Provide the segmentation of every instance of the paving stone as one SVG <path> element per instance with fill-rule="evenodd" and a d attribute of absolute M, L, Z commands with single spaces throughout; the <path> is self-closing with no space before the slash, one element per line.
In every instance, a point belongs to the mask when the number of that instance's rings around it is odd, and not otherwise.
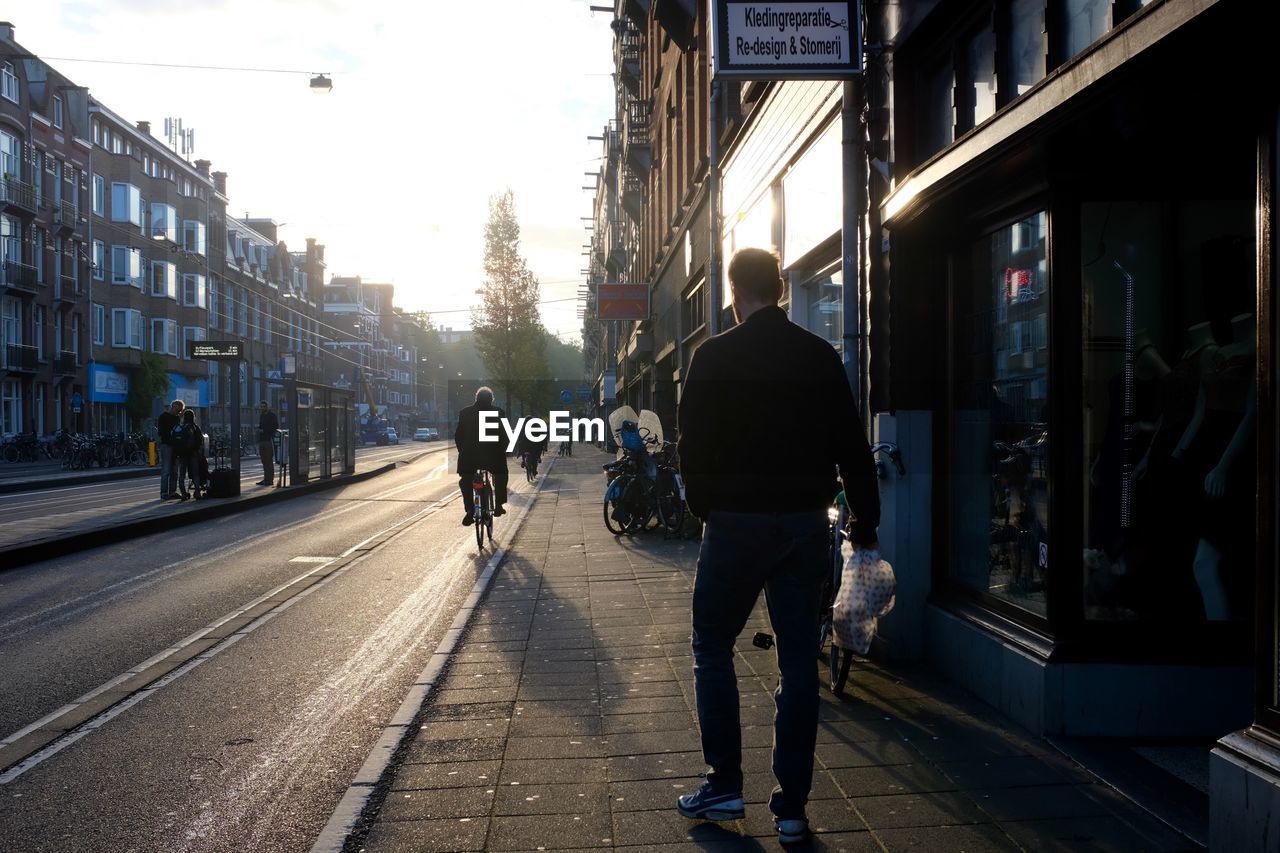
<path fill-rule="evenodd" d="M 1186 852 L 1199 849 L 1186 839 L 1169 830 L 1139 833 L 1127 822 L 1112 816 L 1099 816 L 1042 820 L 1005 822 L 999 826 L 1017 842 L 1029 849 L 1051 853 L 1086 850 L 1102 853 L 1132 853 L 1137 850 L 1146 853 Z"/>
<path fill-rule="evenodd" d="M 491 786 L 409 791 L 390 791 L 379 813 L 379 820 L 391 821 L 410 820 L 414 821 L 469 817 L 486 819 L 492 808 L 495 789 Z"/>
<path fill-rule="evenodd" d="M 488 760 L 502 758 L 507 740 L 501 736 L 447 740 L 436 740 L 419 735 L 408 746 L 405 753 L 405 760 L 414 763 Z"/>
<path fill-rule="evenodd" d="M 939 762 L 935 765 L 962 789 L 980 789 L 1060 784 L 1072 780 L 1060 770 L 1037 758 L 1028 756 L 1001 756 L 980 760 L 974 760 Z"/>
<path fill-rule="evenodd" d="M 478 718 L 461 720 L 430 720 L 422 725 L 415 737 L 431 740 L 453 740 L 457 739 L 502 736 L 506 736 L 509 723 L 506 718 Z"/>
<path fill-rule="evenodd" d="M 1018 851 L 1023 850 L 996 825 L 980 825 L 919 827 L 880 830 L 874 833 L 889 853 L 937 853 L 944 851 L 963 851 L 967 853 L 1003 853 L 1007 851 Z M 1034 845 L 1028 849 L 1038 851 L 1045 849 Z M 1077 851 L 1087 848 L 1071 848 Z"/>
<path fill-rule="evenodd" d="M 519 785 L 568 783 L 595 784 L 603 785 L 606 779 L 606 764 L 604 759 L 594 758 L 576 759 L 554 759 L 550 760 L 536 759 L 507 760 L 503 762 L 498 781 L 500 785 Z"/>
<path fill-rule="evenodd" d="M 488 829 L 488 819 L 461 819 L 412 821 L 380 821 L 376 823 L 362 845 L 362 850 L 368 853 L 433 853 L 438 850 L 447 853 L 460 853 L 483 850 Z"/>
<path fill-rule="evenodd" d="M 1109 808 L 1092 794 L 1097 785 L 1051 785 L 1017 788 L 999 788 L 967 792 L 981 809 L 998 821 L 1011 821 L 1094 816 L 1109 814 Z"/>
<path fill-rule="evenodd" d="M 557 850 L 569 848 L 589 848 L 610 845 L 612 830 L 609 815 L 585 812 L 578 814 L 566 814 L 523 816 L 495 816 L 491 822 L 486 849 L 494 851 L 514 851 Z"/>
<path fill-rule="evenodd" d="M 541 815 L 558 814 L 569 815 L 586 813 L 604 814 L 609 811 L 608 795 L 604 787 L 593 783 L 571 783 L 567 784 L 542 785 L 498 786 L 492 812 L 497 816 L 516 815 Z"/>
<path fill-rule="evenodd" d="M 506 743 L 505 759 L 547 759 L 603 757 L 606 753 L 606 745 L 603 738 L 583 735 L 571 735 L 567 736 L 509 737 Z"/>
<path fill-rule="evenodd" d="M 613 816 L 613 835 L 615 843 L 621 846 L 647 846 L 668 843 L 693 842 L 699 844 L 721 842 L 740 842 L 744 834 L 741 822 L 721 822 L 717 823 L 689 820 L 680 815 L 672 806 L 660 810 L 646 811 L 615 812 Z"/>
<path fill-rule="evenodd" d="M 956 783 L 934 768 L 924 763 L 870 766 L 833 769 L 827 772 L 849 797 L 875 796 L 910 793 L 926 793 L 957 790 Z"/>
<path fill-rule="evenodd" d="M 609 782 L 648 779 L 671 779 L 677 781 L 684 779 L 694 778 L 705 769 L 700 752 L 663 754 L 609 757 L 606 761 Z"/>
<path fill-rule="evenodd" d="M 853 798 L 853 806 L 873 830 L 922 826 L 942 826 L 989 822 L 990 818 L 979 810 L 970 798 L 958 792 L 937 792 L 928 794 L 908 794 Z"/>
<path fill-rule="evenodd" d="M 392 791 L 451 788 L 473 786 L 491 786 L 498 780 L 502 762 L 494 760 L 480 760 L 478 761 L 434 763 L 417 763 L 407 762 L 399 767 L 392 782 Z"/>

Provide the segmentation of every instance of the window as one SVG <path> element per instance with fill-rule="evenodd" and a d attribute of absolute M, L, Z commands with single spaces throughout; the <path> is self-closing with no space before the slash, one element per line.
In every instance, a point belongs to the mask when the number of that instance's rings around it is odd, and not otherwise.
<path fill-rule="evenodd" d="M 210 360 L 208 363 L 208 387 L 209 401 L 210 405 L 215 405 L 219 404 L 221 397 L 221 381 L 222 377 L 219 362 Z"/>
<path fill-rule="evenodd" d="M 136 226 L 141 230 L 144 228 L 144 206 L 139 188 L 127 183 L 112 183 L 112 207 L 111 220 L 118 222 L 127 222 Z"/>
<path fill-rule="evenodd" d="M 22 263 L 22 227 L 18 219 L 8 216 L 0 216 L 0 259 L 5 262 Z"/>
<path fill-rule="evenodd" d="M 24 427 L 21 420 L 22 399 L 21 392 L 21 383 L 17 380 L 6 379 L 0 385 L 0 431 L 7 433 L 14 433 L 22 431 Z"/>
<path fill-rule="evenodd" d="M 205 275 L 200 274 L 183 274 L 183 304 L 190 307 L 206 308 L 207 304 L 206 283 Z"/>
<path fill-rule="evenodd" d="M 92 306 L 92 326 L 93 344 L 100 346 L 105 345 L 105 306 L 95 302 Z"/>
<path fill-rule="evenodd" d="M 918 160 L 922 161 L 951 144 L 954 139 L 955 123 L 953 100 L 954 70 L 949 55 L 928 69 L 923 76 L 919 101 L 920 150 Z"/>
<path fill-rule="evenodd" d="M 45 360 L 44 336 L 44 329 L 46 321 L 46 310 L 44 306 L 33 306 L 32 313 L 32 331 L 31 342 L 35 349 L 38 360 Z"/>
<path fill-rule="evenodd" d="M 1110 25 L 1111 0 L 1062 0 L 1060 11 L 1062 26 L 1063 50 L 1061 61 L 1066 61 L 1082 52 L 1107 31 Z"/>
<path fill-rule="evenodd" d="M 155 202 L 151 204 L 151 227 L 150 236 L 154 239 L 163 239 L 176 244 L 178 240 L 178 221 L 176 208 L 168 204 Z"/>
<path fill-rule="evenodd" d="M 35 227 L 32 231 L 32 244 L 33 265 L 36 271 L 36 280 L 42 284 L 47 283 L 45 262 L 46 244 L 44 228 Z"/>
<path fill-rule="evenodd" d="M 197 220 L 183 220 L 183 244 L 185 251 L 202 256 L 206 255 L 206 226 L 204 222 Z"/>
<path fill-rule="evenodd" d="M 105 179 L 100 175 L 94 174 L 92 177 L 93 199 L 93 213 L 99 216 L 105 217 L 105 200 L 106 196 Z"/>
<path fill-rule="evenodd" d="M 15 103 L 19 103 L 20 99 L 18 79 L 15 72 L 15 67 L 13 63 L 5 61 L 0 72 L 0 93 L 5 98 Z"/>
<path fill-rule="evenodd" d="M 124 284 L 142 289 L 144 285 L 143 280 L 143 262 L 140 249 L 125 246 L 112 246 L 112 284 Z"/>
<path fill-rule="evenodd" d="M 177 271 L 175 263 L 164 261 L 152 261 L 150 266 L 151 278 L 150 292 L 152 296 L 169 298 L 177 301 L 178 295 Z"/>
<path fill-rule="evenodd" d="M 248 294 L 246 290 L 241 288 L 239 295 L 240 297 L 238 305 L 238 333 L 243 337 L 247 337 L 249 325 L 249 311 Z"/>
<path fill-rule="evenodd" d="M 266 305 L 265 318 L 263 323 L 264 333 L 264 341 L 270 345 L 273 341 L 273 313 L 272 306 L 269 301 Z"/>
<path fill-rule="evenodd" d="M 1041 616 L 1047 616 L 1047 586 L 1049 567 L 1049 353 L 1034 346 L 1032 329 L 1048 319 L 1047 215 L 1041 211 L 973 242 L 967 264 L 968 279 L 957 283 L 955 293 L 954 410 L 952 414 L 952 581 L 971 592 L 994 597 Z"/>
<path fill-rule="evenodd" d="M 706 323 L 706 290 L 701 281 L 685 293 L 682 302 L 681 335 L 686 338 L 694 333 Z"/>
<path fill-rule="evenodd" d="M 20 180 L 22 175 L 22 148 L 20 140 L 16 137 L 0 129 L 0 171 L 5 179 Z"/>
<path fill-rule="evenodd" d="M 63 102 L 61 97 L 55 95 L 53 99 L 53 127 L 61 129 L 63 126 Z"/>
<path fill-rule="evenodd" d="M 105 245 L 103 241 L 95 239 L 92 244 L 92 275 L 95 280 L 103 280 L 105 276 Z"/>
<path fill-rule="evenodd" d="M 817 276 L 805 282 L 801 287 L 807 304 L 805 328 L 827 341 L 839 352 L 843 352 L 843 275 L 841 265 L 837 264 Z"/>
<path fill-rule="evenodd" d="M 158 318 L 151 321 L 151 351 L 162 354 L 177 355 L 178 328 L 175 320 L 163 319 Z"/>
<path fill-rule="evenodd" d="M 1011 95 L 1016 97 L 1025 93 L 1046 75 L 1047 45 L 1043 22 L 1044 0 L 1011 0 L 1009 11 L 1009 66 Z"/>
<path fill-rule="evenodd" d="M 214 278 L 208 282 L 208 314 L 207 323 L 210 328 L 217 328 L 219 324 L 219 313 L 221 310 L 219 282 Z"/>
<path fill-rule="evenodd" d="M 253 305 L 250 317 L 250 324 L 251 334 L 254 340 L 260 340 L 261 314 L 261 303 L 259 298 L 256 294 L 253 298 Z"/>
<path fill-rule="evenodd" d="M 989 23 L 985 23 L 972 33 L 962 46 L 961 65 L 961 78 L 958 82 L 956 95 L 957 105 L 957 133 L 966 132 L 992 116 L 996 110 L 995 34 Z"/>
<path fill-rule="evenodd" d="M 81 314 L 72 314 L 69 346 L 65 346 L 68 342 L 64 341 L 64 346 L 67 352 L 74 353 L 76 365 L 80 364 L 80 353 L 79 340 L 81 324 Z"/>
<path fill-rule="evenodd" d="M 140 311 L 132 309 L 116 308 L 112 310 L 112 346 L 116 348 L 125 348 L 142 349 L 143 337 L 143 319 Z"/>
<path fill-rule="evenodd" d="M 96 118 L 91 122 L 93 142 L 100 145 L 102 144 L 102 127 L 100 122 Z"/>
<path fill-rule="evenodd" d="M 202 341 L 206 340 L 206 332 L 205 328 L 198 326 L 184 326 L 182 332 L 182 337 L 183 341 L 180 356 L 186 360 L 190 351 L 190 343 L 194 341 Z"/>

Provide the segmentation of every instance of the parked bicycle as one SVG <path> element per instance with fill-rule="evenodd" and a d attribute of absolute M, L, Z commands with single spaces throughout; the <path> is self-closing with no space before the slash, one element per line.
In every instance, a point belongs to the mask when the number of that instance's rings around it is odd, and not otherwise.
<path fill-rule="evenodd" d="M 37 461 L 41 453 L 41 447 L 34 431 L 24 433 L 17 433 L 0 445 L 0 458 L 7 462 L 32 462 Z"/>
<path fill-rule="evenodd" d="M 680 530 L 685 518 L 684 487 L 679 472 L 675 445 L 670 442 L 661 442 L 646 429 L 628 420 L 616 431 L 623 454 L 621 458 L 603 466 L 608 483 L 604 497 L 603 516 L 606 527 L 612 534 L 619 535 L 645 529 L 655 517 L 659 526 L 671 534 Z M 651 455 L 648 447 L 657 447 Z"/>
<path fill-rule="evenodd" d="M 828 511 L 829 528 L 828 551 L 828 569 L 823 581 L 819 602 L 819 625 L 817 649 L 818 656 L 827 663 L 830 689 L 837 695 L 841 695 L 846 683 L 854 652 L 838 647 L 833 640 L 833 609 L 842 579 L 844 562 L 843 545 L 848 540 L 850 515 L 844 493 L 842 490 Z"/>

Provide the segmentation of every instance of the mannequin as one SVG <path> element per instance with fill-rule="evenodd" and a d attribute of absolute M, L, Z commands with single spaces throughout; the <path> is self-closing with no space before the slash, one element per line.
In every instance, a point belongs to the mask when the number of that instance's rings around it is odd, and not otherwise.
<path fill-rule="evenodd" d="M 1239 552 L 1251 548 L 1252 525 L 1250 478 L 1257 476 L 1252 461 L 1256 403 L 1255 377 L 1256 319 L 1253 314 L 1241 314 L 1231 319 L 1233 342 L 1217 350 L 1205 345 L 1200 388 L 1193 417 L 1172 455 L 1191 464 L 1201 476 L 1200 533 L 1193 568 L 1208 620 L 1230 620 L 1229 573 L 1240 568 Z"/>

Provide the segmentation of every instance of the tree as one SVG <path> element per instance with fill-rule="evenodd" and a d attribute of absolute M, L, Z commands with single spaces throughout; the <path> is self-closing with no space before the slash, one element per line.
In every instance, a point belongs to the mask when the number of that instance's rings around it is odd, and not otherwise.
<path fill-rule="evenodd" d="M 158 354 L 151 352 L 142 352 L 140 365 L 134 370 L 125 407 L 136 430 L 144 421 L 151 417 L 155 399 L 168 393 L 170 380 L 162 359 Z"/>
<path fill-rule="evenodd" d="M 517 399 L 523 403 L 535 404 L 524 391 L 534 386 L 533 380 L 546 377 L 546 334 L 539 312 L 540 289 L 538 281 L 519 252 L 520 229 L 516 214 L 513 194 L 509 188 L 502 194 L 490 197 L 490 216 L 485 228 L 484 281 L 481 303 L 471 313 L 477 348 L 487 371 L 501 391 L 509 409 Z"/>

